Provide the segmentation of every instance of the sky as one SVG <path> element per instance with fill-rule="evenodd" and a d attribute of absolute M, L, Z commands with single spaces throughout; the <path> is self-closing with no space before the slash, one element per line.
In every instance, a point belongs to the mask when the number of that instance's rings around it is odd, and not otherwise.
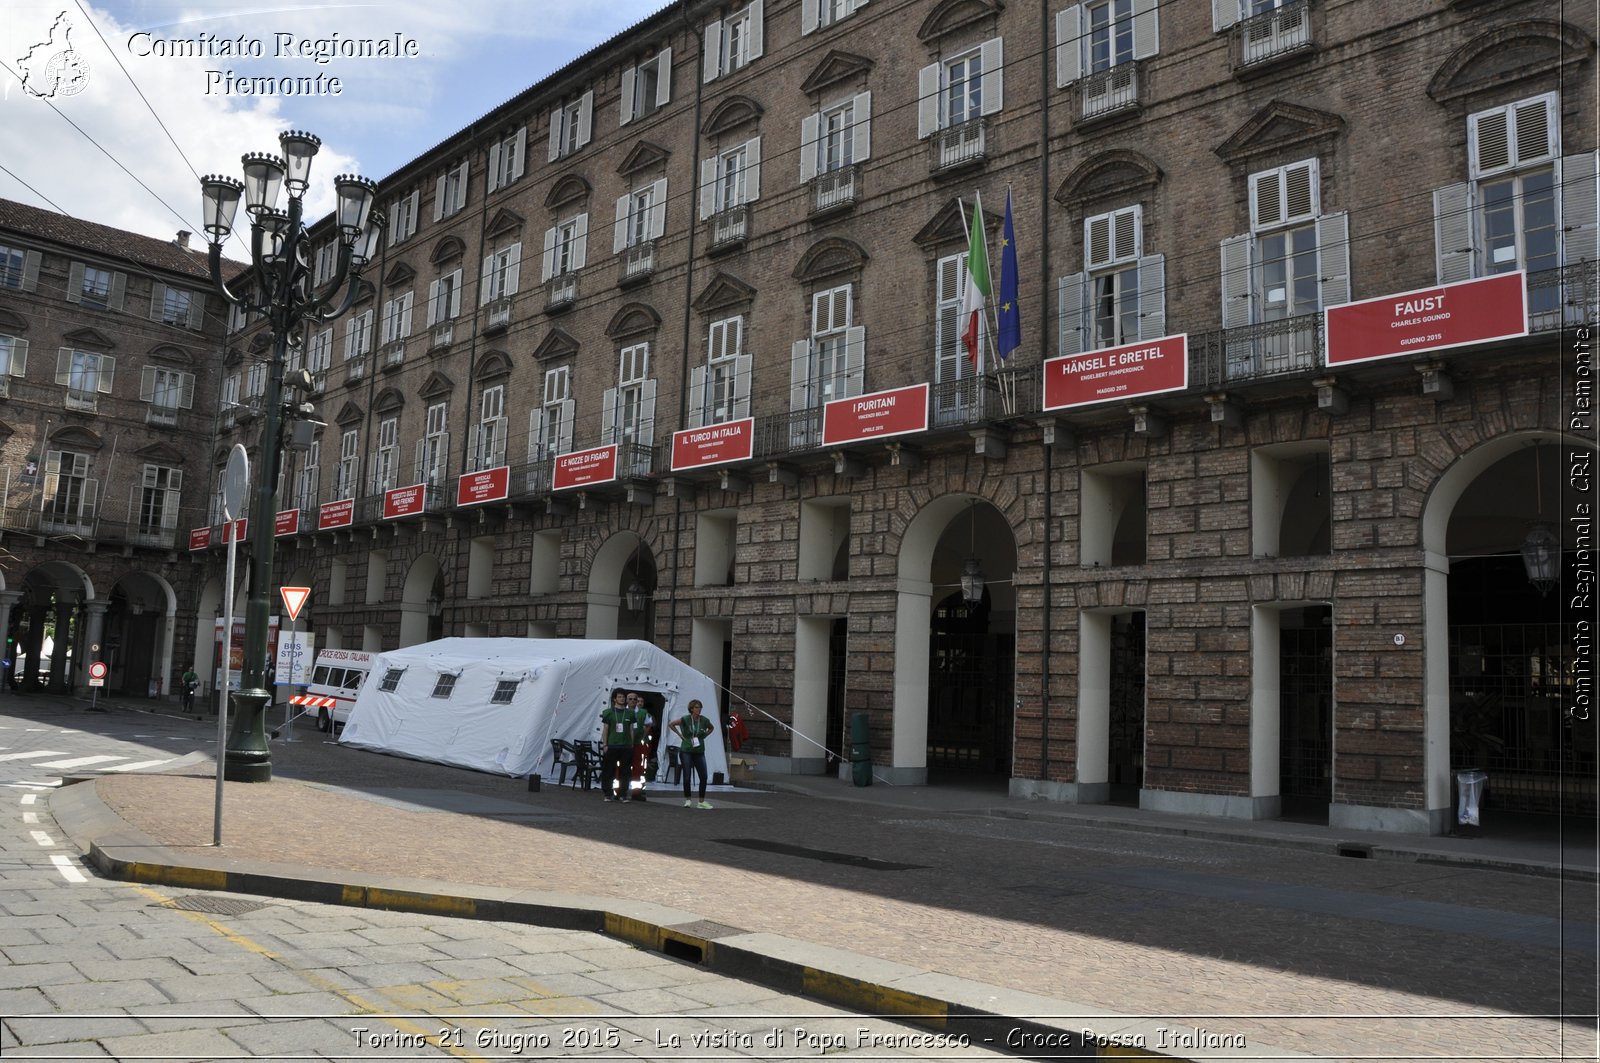
<path fill-rule="evenodd" d="M 667 0 L 388 0 L 359 4 L 254 4 L 227 0 L 125 0 L 96 4 L 83 0 L 5 0 L 0 5 L 0 196 L 170 241 L 181 228 L 202 236 L 199 176 L 214 173 L 240 177 L 239 157 L 248 152 L 279 153 L 278 133 L 300 129 L 322 137 L 307 198 L 308 217 L 317 218 L 333 208 L 333 177 L 350 172 L 378 180 L 517 93 L 666 5 Z M 252 95 L 241 88 L 241 79 L 316 79 L 311 95 Z M 316 55 L 354 42 L 383 42 L 403 53 L 397 56 Z M 237 241 L 229 257 L 249 256 Z"/>

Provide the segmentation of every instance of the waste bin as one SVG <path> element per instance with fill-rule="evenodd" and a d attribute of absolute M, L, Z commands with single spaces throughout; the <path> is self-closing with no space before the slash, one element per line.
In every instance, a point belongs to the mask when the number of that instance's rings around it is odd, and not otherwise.
<path fill-rule="evenodd" d="M 1482 770 L 1470 769 L 1456 773 L 1458 793 L 1457 822 L 1459 826 L 1480 827 L 1480 803 L 1488 776 Z"/>
<path fill-rule="evenodd" d="M 869 716 L 864 711 L 851 714 L 851 750 L 852 778 L 854 786 L 870 786 L 872 781 Z"/>

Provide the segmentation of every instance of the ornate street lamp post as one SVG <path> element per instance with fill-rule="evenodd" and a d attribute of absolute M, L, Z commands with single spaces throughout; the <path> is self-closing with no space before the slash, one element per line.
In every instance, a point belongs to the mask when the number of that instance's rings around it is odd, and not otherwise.
<path fill-rule="evenodd" d="M 362 177 L 343 175 L 334 179 L 338 198 L 336 217 L 340 248 L 335 276 L 320 289 L 314 284 L 307 253 L 308 238 L 303 221 L 303 196 L 308 187 L 311 161 L 321 144 L 317 136 L 292 130 L 280 135 L 283 156 L 253 153 L 242 156 L 244 182 L 218 175 L 202 178 L 205 226 L 210 238 L 209 265 L 217 290 L 229 304 L 265 316 L 274 338 L 263 403 L 259 456 L 248 527 L 251 556 L 241 688 L 233 698 L 239 709 L 225 751 L 224 778 L 231 781 L 264 782 L 272 777 L 264 722 L 272 694 L 268 688 L 268 624 L 275 544 L 276 502 L 284 412 L 281 408 L 286 359 L 291 338 L 306 322 L 331 320 L 345 313 L 356 296 L 361 272 L 374 256 L 384 220 L 372 207 L 376 184 Z M 251 218 L 251 270 L 239 280 L 245 285 L 243 296 L 229 290 L 223 276 L 222 243 L 230 234 L 241 197 Z M 276 208 L 284 185 L 288 192 L 288 211 Z"/>

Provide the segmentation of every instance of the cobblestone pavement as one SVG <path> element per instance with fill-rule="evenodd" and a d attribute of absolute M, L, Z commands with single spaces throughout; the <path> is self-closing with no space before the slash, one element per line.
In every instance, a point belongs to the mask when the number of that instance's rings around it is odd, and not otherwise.
<path fill-rule="evenodd" d="M 703 913 L 706 919 L 1029 993 L 1060 1005 L 1058 1014 L 1144 1016 L 1248 1047 L 1337 1059 L 1595 1059 L 1596 884 L 1443 863 L 1344 859 L 1325 849 L 1229 842 L 1067 819 L 1001 795 L 896 791 L 887 803 L 747 791 L 713 794 L 713 811 L 685 809 L 677 798 L 613 806 L 580 790 L 487 776 L 341 748 L 303 731 L 293 743 L 274 743 L 274 782 L 226 787 L 224 846 L 211 848 L 213 781 L 208 775 L 123 775 L 98 781 L 99 795 L 129 823 L 182 857 L 266 861 L 360 875 L 397 874 L 472 887 L 506 887 L 643 900 Z"/>

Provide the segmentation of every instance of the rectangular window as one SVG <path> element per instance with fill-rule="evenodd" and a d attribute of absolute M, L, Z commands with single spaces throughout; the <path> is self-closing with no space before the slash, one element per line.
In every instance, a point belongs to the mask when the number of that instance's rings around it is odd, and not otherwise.
<path fill-rule="evenodd" d="M 91 455 L 66 451 L 49 451 L 46 458 L 45 497 L 45 511 L 47 519 L 57 528 L 80 527 L 94 519 L 97 496 L 98 482 L 90 478 Z"/>
<path fill-rule="evenodd" d="M 835 399 L 847 396 L 847 343 L 853 312 L 852 288 L 847 285 L 813 294 L 812 335 L 815 355 L 818 392 L 814 404 L 819 406 Z"/>
<path fill-rule="evenodd" d="M 802 35 L 807 34 L 832 25 L 848 17 L 866 4 L 869 0 L 805 0 L 802 4 Z"/>
<path fill-rule="evenodd" d="M 190 319 L 191 305 L 194 298 L 190 292 L 164 286 L 161 319 L 163 323 L 180 327 L 186 327 Z"/>
<path fill-rule="evenodd" d="M 703 81 L 709 82 L 737 71 L 761 56 L 763 49 L 763 0 L 755 0 L 746 7 L 733 13 L 725 19 L 708 24 L 705 32 Z"/>
<path fill-rule="evenodd" d="M 505 415 L 505 389 L 503 385 L 485 388 L 480 398 L 480 416 L 469 464 L 471 471 L 498 467 L 504 464 L 507 427 Z"/>
<path fill-rule="evenodd" d="M 62 347 L 59 351 L 56 383 L 66 385 L 69 395 L 84 400 L 91 400 L 99 393 L 110 393 L 113 385 L 115 360 L 109 356 Z"/>
<path fill-rule="evenodd" d="M 390 244 L 398 244 L 413 235 L 417 228 L 420 191 L 415 189 L 393 200 L 389 205 L 389 232 L 388 236 Z"/>
<path fill-rule="evenodd" d="M 407 338 L 411 333 L 411 320 L 414 301 L 414 292 L 407 292 L 386 302 L 383 311 L 383 341 L 385 345 Z"/>
<path fill-rule="evenodd" d="M 534 460 L 541 460 L 567 451 L 570 447 L 572 428 L 572 404 L 570 396 L 570 366 L 558 366 L 547 370 L 544 375 L 541 414 L 535 432 L 540 453 Z"/>
<path fill-rule="evenodd" d="M 24 254 L 23 249 L 0 245 L 0 287 L 14 290 L 23 288 Z"/>
<path fill-rule="evenodd" d="M 739 360 L 742 353 L 743 317 L 739 316 L 713 322 L 710 327 L 708 345 L 706 413 L 709 423 L 719 423 L 732 419 L 735 413 Z"/>
<path fill-rule="evenodd" d="M 588 213 L 581 213 L 561 221 L 546 232 L 542 280 L 546 281 L 580 271 L 585 266 L 588 223 Z"/>
<path fill-rule="evenodd" d="M 1095 73 L 1132 60 L 1134 52 L 1133 0 L 1102 0 L 1098 2 L 1086 4 L 1084 9 L 1087 34 L 1086 73 Z"/>
<path fill-rule="evenodd" d="M 329 328 L 312 335 L 307 356 L 306 368 L 314 375 L 326 372 L 331 365 L 331 355 L 333 340 L 333 329 Z"/>
<path fill-rule="evenodd" d="M 316 509 L 318 502 L 320 451 L 320 441 L 314 440 L 304 454 L 297 477 L 294 502 L 296 507 L 307 512 Z"/>
<path fill-rule="evenodd" d="M 258 401 L 264 396 L 268 372 L 268 366 L 258 363 L 247 367 L 245 381 L 245 397 L 247 401 Z"/>
<path fill-rule="evenodd" d="M 177 528 L 178 508 L 182 479 L 182 470 L 147 464 L 143 468 L 138 515 L 138 531 L 142 534 L 157 534 Z"/>
<path fill-rule="evenodd" d="M 380 421 L 378 429 L 378 448 L 374 456 L 372 472 L 372 490 L 374 494 L 381 494 L 397 486 L 399 453 L 398 442 L 398 418 L 389 417 Z"/>
<path fill-rule="evenodd" d="M 28 341 L 19 337 L 0 334 L 0 386 L 4 386 L 6 382 L 4 378 L 25 376 L 26 372 Z"/>
<path fill-rule="evenodd" d="M 520 679 L 498 679 L 496 687 L 491 697 L 491 704 L 510 704 L 520 684 Z"/>
<path fill-rule="evenodd" d="M 925 138 L 943 130 L 949 130 L 1001 110 L 1003 103 L 1003 39 L 997 37 L 985 42 L 978 47 L 921 69 L 918 82 L 918 135 Z"/>
<path fill-rule="evenodd" d="M 648 187 L 631 194 L 628 205 L 627 232 L 626 246 L 637 246 L 650 238 L 650 216 L 653 205 L 653 189 Z"/>
<path fill-rule="evenodd" d="M 672 50 L 664 47 L 658 55 L 622 71 L 619 124 L 625 124 L 648 115 L 669 102 L 670 94 Z"/>
<path fill-rule="evenodd" d="M 354 498 L 358 491 L 360 461 L 359 430 L 344 431 L 341 436 L 340 459 L 334 491 L 336 499 Z"/>
<path fill-rule="evenodd" d="M 1260 320 L 1267 321 L 1314 313 L 1319 309 L 1316 235 L 1314 227 L 1309 225 L 1265 234 L 1260 240 L 1258 289 L 1261 299 Z"/>
<path fill-rule="evenodd" d="M 821 142 L 819 148 L 818 171 L 831 172 L 854 164 L 854 101 L 852 100 L 823 113 Z"/>
<path fill-rule="evenodd" d="M 164 411 L 173 411 L 192 408 L 195 374 L 158 366 L 146 366 L 143 371 L 141 381 L 141 399 Z"/>
<path fill-rule="evenodd" d="M 346 325 L 344 359 L 348 361 L 367 353 L 371 346 L 373 310 L 369 309 L 349 317 Z"/>
<path fill-rule="evenodd" d="M 83 306 L 105 309 L 109 303 L 113 275 L 111 271 L 94 267 L 84 267 L 79 300 Z"/>
<path fill-rule="evenodd" d="M 439 177 L 436 184 L 434 214 L 435 221 L 452 216 L 464 208 L 466 201 L 470 164 L 466 161 L 448 170 Z"/>
<path fill-rule="evenodd" d="M 401 679 L 405 673 L 406 668 L 387 668 L 378 689 L 382 693 L 393 693 L 397 688 Z"/>
<path fill-rule="evenodd" d="M 550 123 L 548 151 L 549 161 L 554 161 L 577 151 L 589 142 L 591 135 L 593 100 L 593 90 L 588 90 L 580 96 L 555 107 L 550 113 Z"/>
<path fill-rule="evenodd" d="M 946 62 L 944 69 L 944 113 L 946 126 L 958 125 L 982 114 L 982 57 L 980 52 L 975 51 Z"/>
<path fill-rule="evenodd" d="M 417 448 L 416 476 L 418 481 L 436 487 L 443 487 L 448 457 L 447 403 L 436 403 L 428 406 L 425 418 L 425 433 Z"/>
<path fill-rule="evenodd" d="M 487 303 L 509 298 L 517 292 L 520 273 L 520 254 L 521 246 L 520 242 L 494 252 L 485 259 L 483 301 Z"/>
<path fill-rule="evenodd" d="M 435 698 L 447 699 L 451 697 L 454 687 L 459 676 L 451 673 L 444 673 L 439 675 L 431 696 Z"/>
<path fill-rule="evenodd" d="M 441 276 L 430 284 L 428 315 L 429 326 L 452 320 L 459 315 L 461 298 L 461 270 L 457 269 Z"/>
<path fill-rule="evenodd" d="M 645 414 L 643 397 L 644 387 L 648 374 L 649 344 L 643 343 L 622 348 L 619 355 L 617 423 L 620 442 L 629 443 L 639 440 Z"/>
<path fill-rule="evenodd" d="M 514 182 L 522 176 L 525 165 L 526 127 L 522 126 L 491 144 L 487 178 L 488 191 L 493 192 Z"/>

